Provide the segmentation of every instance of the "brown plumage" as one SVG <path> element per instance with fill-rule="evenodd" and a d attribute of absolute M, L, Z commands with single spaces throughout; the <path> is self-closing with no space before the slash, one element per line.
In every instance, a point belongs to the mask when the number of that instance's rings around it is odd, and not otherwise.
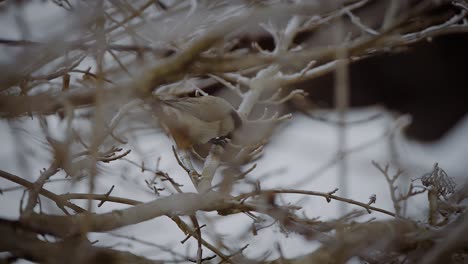
<path fill-rule="evenodd" d="M 229 102 L 221 98 L 213 96 L 203 96 L 199 97 L 191 97 L 171 99 L 158 99 L 154 102 L 153 107 L 162 125 L 175 141 L 178 147 L 182 149 L 186 149 L 196 144 L 206 144 L 212 139 L 219 137 L 229 136 L 235 129 L 241 126 L 242 120 Z"/>

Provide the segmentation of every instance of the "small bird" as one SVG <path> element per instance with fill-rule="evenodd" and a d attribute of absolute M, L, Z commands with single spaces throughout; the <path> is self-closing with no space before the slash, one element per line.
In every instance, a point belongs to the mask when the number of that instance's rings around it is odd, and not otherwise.
<path fill-rule="evenodd" d="M 166 99 L 156 98 L 152 106 L 163 127 L 172 137 L 180 149 L 186 149 L 198 144 L 205 144 L 214 139 L 228 137 L 232 134 L 231 133 L 242 125 L 242 119 L 230 103 L 219 97 L 211 96 L 207 96 Z"/>

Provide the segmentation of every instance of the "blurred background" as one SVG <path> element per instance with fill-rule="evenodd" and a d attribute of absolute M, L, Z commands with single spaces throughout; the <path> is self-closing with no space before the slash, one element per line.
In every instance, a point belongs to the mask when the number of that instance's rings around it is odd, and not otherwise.
<path fill-rule="evenodd" d="M 262 188 L 298 189 L 330 192 L 339 187 L 337 195 L 366 203 L 371 195 L 376 195 L 376 207 L 392 211 L 393 207 L 386 179 L 371 163 L 389 164 L 391 171 L 404 170 L 399 187 L 406 188 L 412 180 L 431 172 L 435 162 L 459 185 L 467 181 L 468 130 L 466 85 L 468 76 L 465 71 L 468 59 L 466 25 L 465 10 L 449 3 L 433 10 L 419 21 L 422 30 L 441 25 L 455 16 L 461 16 L 453 25 L 461 26 L 460 32 L 443 34 L 420 39 L 412 43 L 392 47 L 350 62 L 349 71 L 349 103 L 344 116 L 335 111 L 334 72 L 330 72 L 313 79 L 296 82 L 286 89 L 302 89 L 309 95 L 287 102 L 281 110 L 293 116 L 277 126 L 268 141 L 254 171 L 246 177 L 247 182 L 260 181 Z M 2 96 L 23 93 L 21 82 L 17 85 L 6 86 L 19 78 L 36 76 L 34 86 L 26 90 L 26 94 L 59 93 L 63 86 L 63 78 L 41 79 L 41 75 L 69 67 L 70 89 L 88 89 L 87 81 L 97 69 L 94 45 L 100 45 L 98 40 L 80 43 L 75 40 L 89 37 L 93 21 L 93 4 L 88 1 L 0 1 L 0 64 L 2 75 Z M 151 7 L 140 13 L 140 17 L 126 22 L 118 29 L 108 32 L 107 45 L 114 45 L 114 55 L 110 51 L 103 58 L 108 83 L 122 84 L 139 78 L 139 73 L 157 63 L 161 59 L 178 52 L 192 35 L 203 34 L 215 21 L 240 14 L 249 8 L 285 3 L 269 1 L 151 1 Z M 105 193 L 114 185 L 112 195 L 146 201 L 154 199 L 156 194 L 146 185 L 156 171 L 166 172 L 188 192 L 196 191 L 185 172 L 178 164 L 172 152 L 172 141 L 145 112 L 136 112 L 122 119 L 115 132 L 127 140 L 119 148 L 132 151 L 122 159 L 97 165 L 95 193 Z M 0 122 L 0 169 L 34 182 L 40 172 L 55 157 L 48 138 L 64 141 L 69 133 L 67 119 L 57 113 L 41 117 L 25 114 L 11 119 L 3 107 Z M 249 233 L 252 220 L 245 214 L 220 216 L 215 213 L 199 214 L 199 220 L 210 224 L 203 230 L 234 248 L 250 245 L 244 252 L 249 257 L 260 257 L 269 252 L 271 258 L 279 257 L 278 244 L 284 257 L 293 257 L 310 252 L 318 244 L 293 233 L 283 232 L 279 226 L 262 229 L 256 237 Z M 98 245 L 109 246 L 149 257 L 168 257 L 174 254 L 166 250 L 154 250 L 154 245 L 146 245 L 121 236 L 134 237 L 154 243 L 183 255 L 195 255 L 197 242 L 193 239 L 181 244 L 185 236 L 174 223 L 163 217 L 104 234 L 90 233 L 90 241 L 99 240 Z M 351 21 L 356 17 L 361 18 L 359 22 L 377 30 L 392 4 L 388 1 L 344 1 L 363 4 L 340 22 L 346 37 L 351 39 L 366 34 Z M 351 205 L 344 206 L 337 201 L 328 203 L 323 197 L 281 194 L 282 203 L 302 206 L 300 213 L 310 218 L 318 217 L 322 220 L 337 218 L 355 208 Z M 273 36 L 254 19 L 244 26 L 225 33 L 227 38 L 238 39 L 229 45 L 241 55 L 255 48 L 270 51 L 274 49 Z M 208 78 L 196 77 L 162 87 L 162 91 L 176 91 L 181 96 L 192 96 L 198 88 L 211 94 L 222 95 L 236 105 L 240 103 L 220 83 Z M 0 179 L 0 218 L 17 219 L 24 189 L 4 179 Z M 303 31 L 293 40 L 303 47 L 326 47 L 338 41 L 330 33 L 338 22 L 328 22 L 318 30 Z M 110 26 L 137 12 L 148 1 L 106 1 L 110 16 L 106 18 Z M 63 169 L 45 185 L 48 190 L 59 193 L 88 191 L 88 181 L 69 179 Z M 92 114 L 88 108 L 76 109 L 73 128 L 85 137 L 93 134 Z M 427 214 L 426 195 L 412 197 L 407 206 L 406 215 L 423 220 Z M 289 17 L 275 13 L 263 22 L 286 27 Z M 123 108 L 118 97 L 115 104 L 111 104 L 102 112 L 105 120 Z M 107 202 L 95 212 L 106 212 L 128 206 Z M 60 214 L 53 202 L 43 199 L 43 211 Z M 137 51 L 123 52 L 123 47 L 148 46 L 153 52 Z M 234 186 L 237 193 L 250 190 L 250 184 L 241 183 Z M 375 212 L 361 220 L 390 218 Z M 220 183 L 224 172 L 220 167 L 213 183 Z M 409 1 L 398 8 L 408 8 L 422 1 Z M 346 173 L 345 186 L 340 178 L 344 168 Z M 86 206 L 86 200 L 77 200 L 78 205 Z M 294 71 L 296 61 L 287 61 Z M 303 4 L 325 4 L 321 0 Z M 168 195 L 168 189 L 163 189 L 160 195 Z M 125 71 L 118 64 L 126 64 Z M 142 172 L 142 164 L 149 169 Z M 49 58 L 53 63 L 42 63 Z M 74 48 L 63 55 L 62 51 Z"/>

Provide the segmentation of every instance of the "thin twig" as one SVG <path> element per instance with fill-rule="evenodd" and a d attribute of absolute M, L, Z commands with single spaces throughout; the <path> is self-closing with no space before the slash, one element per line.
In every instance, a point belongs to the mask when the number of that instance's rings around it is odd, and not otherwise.
<path fill-rule="evenodd" d="M 260 195 L 281 194 L 279 193 L 292 194 L 301 194 L 324 197 L 328 201 L 335 200 L 359 206 L 368 210 L 376 211 L 393 217 L 397 216 L 395 214 L 389 211 L 379 208 L 371 206 L 367 203 L 360 202 L 350 199 L 334 195 L 334 191 L 326 193 L 322 192 L 311 191 L 292 189 L 274 189 L 270 190 L 262 190 L 240 195 L 233 199 L 240 200 L 244 200 L 249 197 Z"/>
<path fill-rule="evenodd" d="M 72 203 L 71 203 L 57 195 L 43 188 L 40 188 L 38 192 L 40 194 L 54 201 L 58 206 L 60 208 L 66 213 L 67 213 L 65 209 L 63 209 L 63 206 L 66 206 L 78 213 L 82 213 L 86 211 L 86 210 Z M 35 188 L 35 184 L 28 181 L 18 176 L 9 173 L 2 170 L 0 170 L 0 177 L 4 178 L 10 181 L 14 182 L 23 186 L 28 189 L 32 189 L 31 190 Z"/>

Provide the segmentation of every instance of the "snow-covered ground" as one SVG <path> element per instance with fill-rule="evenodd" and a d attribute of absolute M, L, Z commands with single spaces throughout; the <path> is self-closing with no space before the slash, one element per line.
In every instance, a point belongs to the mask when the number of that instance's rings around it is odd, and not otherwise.
<path fill-rule="evenodd" d="M 248 179 L 261 179 L 262 188 L 292 188 L 328 192 L 338 187 L 337 176 L 338 172 L 336 164 L 325 170 L 320 169 L 336 156 L 337 128 L 296 114 L 281 127 L 277 129 L 270 143 L 265 149 L 263 158 L 259 161 L 256 169 L 249 175 Z M 377 194 L 377 201 L 375 206 L 392 211 L 392 206 L 389 196 L 388 186 L 384 178 L 371 163 L 372 159 L 384 165 L 391 160 L 388 142 L 382 135 L 392 122 L 390 117 L 384 117 L 370 122 L 349 127 L 347 135 L 349 149 L 370 142 L 375 142 L 360 150 L 350 153 L 347 158 L 349 191 L 347 197 L 366 203 L 370 195 Z M 464 146 L 468 129 L 466 120 L 452 134 L 438 143 L 430 145 L 423 145 L 409 142 L 397 136 L 397 149 L 401 166 L 404 168 L 408 177 L 415 178 L 431 170 L 433 163 L 438 162 L 443 169 L 458 182 L 465 182 L 467 165 L 464 159 L 468 148 Z M 293 234 L 283 235 L 277 226 L 261 230 L 257 237 L 248 233 L 252 220 L 244 214 L 225 217 L 220 217 L 213 213 L 200 214 L 200 220 L 204 222 L 202 215 L 210 216 L 210 224 L 203 230 L 208 234 L 214 231 L 222 236 L 228 245 L 236 245 L 240 247 L 248 243 L 251 250 L 247 249 L 245 253 L 253 257 L 268 251 L 275 252 L 276 243 L 280 244 L 286 257 L 290 257 L 310 251 L 315 245 Z M 11 130 L 3 120 L 0 124 L 0 137 L 2 148 L 0 155 L 0 166 L 2 170 L 21 175 L 30 180 L 37 177 L 39 169 L 47 163 L 48 155 L 37 139 L 31 138 L 34 130 L 32 124 L 28 133 Z M 154 200 L 154 196 L 145 186 L 144 180 L 151 178 L 150 173 L 142 173 L 125 161 L 118 161 L 102 167 L 104 172 L 98 177 L 97 193 L 105 193 L 112 185 L 116 186 L 112 194 L 116 196 L 126 197 L 142 201 Z M 164 134 L 156 134 L 143 137 L 135 143 L 139 151 L 135 151 L 127 158 L 140 164 L 143 159 L 147 166 L 155 168 L 157 159 L 161 156 L 160 169 L 168 173 L 178 182 L 183 183 L 185 192 L 194 190 L 185 172 L 177 164 L 172 154 L 171 147 L 172 142 Z M 168 247 L 180 253 L 184 253 L 187 247 L 178 242 L 184 239 L 184 235 L 172 221 L 165 217 L 116 230 L 115 233 L 132 236 Z M 327 203 L 323 197 L 305 197 L 301 195 L 281 195 L 284 200 L 303 207 L 302 211 L 308 218 L 319 217 L 323 219 L 335 218 L 340 214 L 337 200 Z M 17 218 L 19 213 L 19 203 L 22 191 L 5 192 L 0 198 L 0 217 Z M 76 192 L 87 192 L 86 180 L 75 184 L 60 182 L 46 184 L 47 189 L 61 193 L 65 190 Z M 409 215 L 422 219 L 426 211 L 425 194 L 413 199 L 408 209 Z M 351 112 L 349 119 L 354 120 L 367 117 L 375 113 L 375 108 Z M 118 238 L 93 233 L 92 238 L 99 239 L 101 245 L 114 245 Z M 146 246 L 136 243 L 131 250 L 138 254 L 148 254 L 151 250 Z M 29 157 L 20 160 L 16 152 L 17 147 L 31 149 Z M 125 207 L 117 204 L 107 203 L 96 211 L 103 212 Z M 15 185 L 0 178 L 0 185 L 2 189 Z M 381 219 L 388 217 L 375 212 L 362 220 L 374 217 Z M 42 202 L 45 209 L 55 208 L 53 203 Z M 116 247 L 129 250 L 125 243 Z M 191 250 L 195 251 L 196 243 L 191 241 Z M 76 203 L 86 205 L 81 200 Z M 337 195 L 342 195 L 338 190 Z M 15 145 L 20 143 L 24 146 Z"/>

